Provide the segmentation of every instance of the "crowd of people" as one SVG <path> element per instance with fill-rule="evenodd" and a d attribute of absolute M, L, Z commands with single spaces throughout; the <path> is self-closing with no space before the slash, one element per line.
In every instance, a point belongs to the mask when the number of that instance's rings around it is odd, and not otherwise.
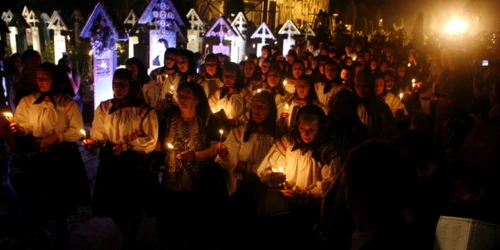
<path fill-rule="evenodd" d="M 170 48 L 165 51 L 163 66 L 149 72 L 138 58 L 129 58 L 113 75 L 113 99 L 103 101 L 95 110 L 90 131 L 86 131 L 82 117 L 78 75 L 72 71 L 69 58 L 63 57 L 57 65 L 44 62 L 38 52 L 31 50 L 7 58 L 5 102 L 13 113 L 13 118 L 2 121 L 9 155 L 9 183 L 18 200 L 27 244 L 37 246 L 46 235 L 44 229 L 48 220 L 55 220 L 57 246 L 62 249 L 67 247 L 69 235 L 65 220 L 77 205 L 91 205 L 94 217 L 111 217 L 122 233 L 126 250 L 138 248 L 137 237 L 144 216 L 156 217 L 156 235 L 167 249 L 253 249 L 265 246 L 280 249 L 300 246 L 309 249 L 432 249 L 438 218 L 445 215 L 478 219 L 500 224 L 498 213 L 499 119 L 500 98 L 499 79 L 500 46 L 493 46 L 487 67 L 482 67 L 453 45 L 417 47 L 357 36 L 348 42 L 332 41 L 300 43 L 284 54 L 275 47 L 263 46 L 260 58 L 253 54 L 237 65 L 221 54 L 209 54 L 201 61 L 199 55 L 187 50 Z M 80 140 L 86 150 L 100 155 L 94 192 L 91 197 L 86 173 L 78 148 Z"/>

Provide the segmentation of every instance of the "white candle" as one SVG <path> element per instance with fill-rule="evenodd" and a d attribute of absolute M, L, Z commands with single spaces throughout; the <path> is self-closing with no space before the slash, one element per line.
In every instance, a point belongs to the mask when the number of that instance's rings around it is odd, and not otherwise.
<path fill-rule="evenodd" d="M 412 79 L 412 83 L 415 83 L 416 81 L 416 79 Z"/>
<path fill-rule="evenodd" d="M 412 88 L 414 89 L 416 85 L 415 83 L 412 83 Z"/>
<path fill-rule="evenodd" d="M 3 112 L 4 117 L 11 123 L 13 122 L 13 116 L 12 112 Z"/>
<path fill-rule="evenodd" d="M 222 143 L 222 139 L 224 131 L 222 130 L 224 129 L 220 129 L 219 131 L 220 135 L 220 143 Z"/>

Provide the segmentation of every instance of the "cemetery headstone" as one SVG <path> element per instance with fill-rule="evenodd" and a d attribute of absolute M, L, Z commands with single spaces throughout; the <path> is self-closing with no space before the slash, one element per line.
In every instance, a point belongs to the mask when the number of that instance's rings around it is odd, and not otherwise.
<path fill-rule="evenodd" d="M 265 22 L 263 22 L 256 30 L 253 34 L 252 33 L 251 39 L 260 39 L 261 41 L 257 45 L 257 57 L 261 57 L 261 50 L 264 45 L 266 45 L 266 40 L 276 40 L 276 38 Z"/>
<path fill-rule="evenodd" d="M 298 29 L 293 23 L 291 20 L 287 20 L 283 26 L 281 28 L 278 33 L 278 34 L 283 35 L 287 35 L 287 38 L 283 40 L 283 54 L 287 54 L 291 47 L 291 46 L 295 45 L 295 39 L 293 39 L 293 35 L 300 35 L 300 31 Z"/>

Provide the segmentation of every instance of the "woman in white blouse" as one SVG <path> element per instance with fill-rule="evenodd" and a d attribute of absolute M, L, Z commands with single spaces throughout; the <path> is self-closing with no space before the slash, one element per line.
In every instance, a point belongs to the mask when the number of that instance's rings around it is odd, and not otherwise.
<path fill-rule="evenodd" d="M 83 120 L 78 105 L 68 94 L 73 93 L 67 75 L 53 64 L 45 63 L 37 67 L 36 76 L 39 92 L 27 96 L 22 99 L 17 107 L 14 119 L 9 128 L 16 137 L 19 146 L 17 152 L 25 152 L 14 155 L 11 163 L 10 180 L 18 195 L 26 224 L 22 226 L 27 232 L 29 237 L 46 235 L 44 229 L 48 219 L 56 219 L 56 244 L 64 244 L 69 237 L 69 233 L 66 223 L 66 217 L 75 209 L 77 203 L 86 204 L 90 203 L 90 195 L 88 182 L 82 159 L 77 146 L 75 142 L 82 138 Z M 22 140 L 31 142 L 22 147 Z M 61 248 L 65 245 L 57 245 Z"/>
<path fill-rule="evenodd" d="M 408 113 L 405 107 L 400 98 L 403 96 L 398 97 L 394 94 L 391 92 L 386 90 L 386 83 L 383 75 L 378 75 L 376 76 L 375 77 L 375 95 L 379 97 L 383 100 L 384 100 L 391 110 L 394 117 L 397 118 L 402 118 L 403 116 L 407 117 Z"/>
<path fill-rule="evenodd" d="M 224 65 L 222 77 L 224 86 L 215 91 L 209 98 L 209 104 L 212 111 L 214 113 L 224 110 L 226 116 L 228 120 L 232 121 L 232 124 L 236 124 L 238 119 L 242 118 L 245 110 L 245 98 L 249 98 L 246 96 L 251 94 L 248 90 L 244 90 L 242 75 L 238 65 L 234 63 L 229 63 Z"/>
<path fill-rule="evenodd" d="M 134 245 L 141 223 L 144 210 L 146 187 L 148 183 L 150 164 L 148 154 L 154 150 L 157 142 L 158 134 L 158 122 L 156 112 L 136 98 L 137 94 L 132 91 L 136 87 L 132 86 L 133 81 L 131 72 L 125 69 L 117 69 L 113 77 L 113 90 L 114 98 L 103 102 L 96 109 L 90 135 L 91 139 L 84 140 L 85 147 L 89 149 L 101 147 L 99 155 L 100 160 L 96 180 L 96 185 L 92 205 L 94 215 L 100 217 L 111 217 L 116 225 L 120 228 L 125 240 L 125 245 L 129 247 Z"/>

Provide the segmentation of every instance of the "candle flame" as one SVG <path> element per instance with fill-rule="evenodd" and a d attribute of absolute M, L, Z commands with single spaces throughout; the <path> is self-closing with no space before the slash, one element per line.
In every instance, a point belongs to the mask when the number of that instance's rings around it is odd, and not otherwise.
<path fill-rule="evenodd" d="M 10 122 L 13 122 L 13 116 L 12 112 L 3 112 L 3 116 Z"/>
<path fill-rule="evenodd" d="M 400 99 L 403 99 L 403 93 L 400 93 L 399 95 Z"/>
<path fill-rule="evenodd" d="M 415 83 L 416 81 L 416 79 L 412 79 L 412 83 Z"/>
<path fill-rule="evenodd" d="M 86 136 L 86 131 L 84 129 L 80 129 L 80 133 L 84 136 Z"/>
<path fill-rule="evenodd" d="M 289 105 L 287 103 L 285 106 L 286 111 L 290 110 L 289 109 Z"/>
<path fill-rule="evenodd" d="M 412 88 L 415 88 L 415 85 L 417 84 L 413 83 L 412 84 Z"/>
<path fill-rule="evenodd" d="M 408 63 L 408 67 L 411 67 L 411 63 Z"/>
<path fill-rule="evenodd" d="M 174 86 L 170 86 L 170 88 L 173 92 L 174 89 Z"/>
<path fill-rule="evenodd" d="M 167 144 L 168 149 L 174 149 L 174 146 L 170 143 Z"/>
<path fill-rule="evenodd" d="M 284 86 L 288 85 L 287 84 L 287 80 L 284 80 L 283 83 Z"/>
<path fill-rule="evenodd" d="M 262 91 L 263 90 L 259 89 L 258 88 L 257 93 L 261 93 Z"/>
<path fill-rule="evenodd" d="M 278 169 L 274 168 L 271 168 L 272 172 L 277 173 L 277 172 L 282 173 L 284 173 L 284 168 L 282 167 L 278 167 Z"/>
<path fill-rule="evenodd" d="M 224 131 L 221 129 L 220 128 L 219 132 L 222 136 L 223 135 Z"/>
<path fill-rule="evenodd" d="M 212 113 L 216 113 L 216 109 L 211 109 Z"/>

